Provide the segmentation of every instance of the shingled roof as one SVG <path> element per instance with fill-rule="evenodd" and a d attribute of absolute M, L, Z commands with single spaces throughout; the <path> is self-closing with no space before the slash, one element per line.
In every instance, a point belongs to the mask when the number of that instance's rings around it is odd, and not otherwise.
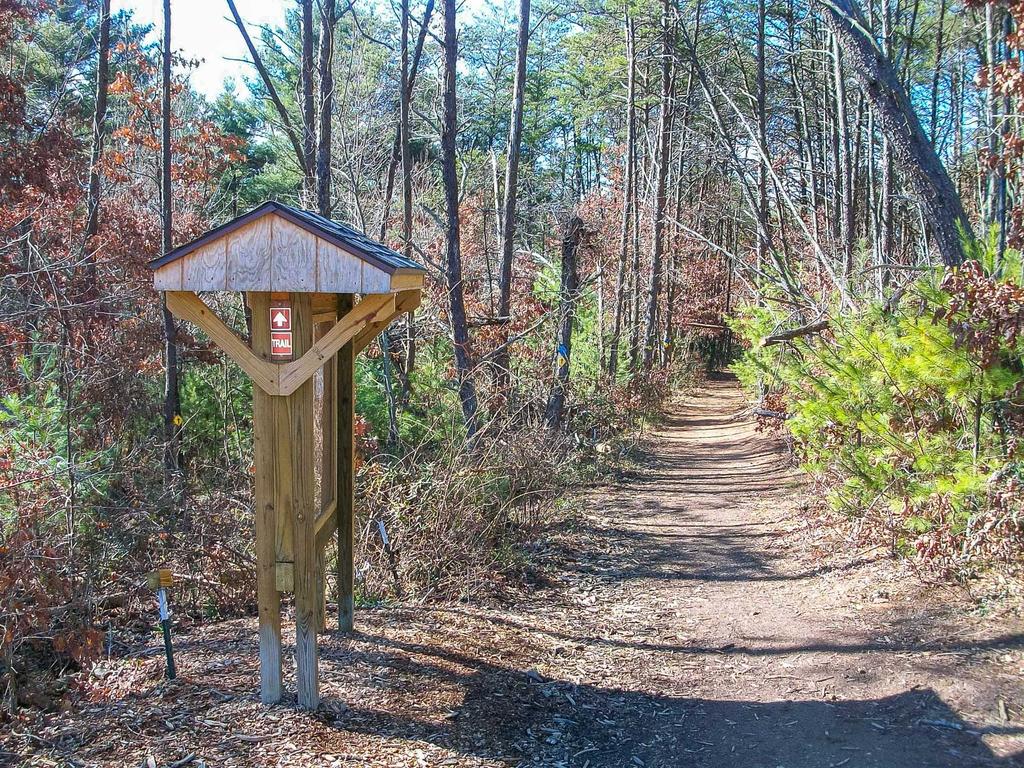
<path fill-rule="evenodd" d="M 209 231 L 200 237 L 165 254 L 149 263 L 150 269 L 156 269 L 186 256 L 212 241 L 269 213 L 275 213 L 319 237 L 362 258 L 385 272 L 392 274 L 397 270 L 406 271 L 410 270 L 425 271 L 422 266 L 383 244 L 372 239 L 343 223 L 328 219 L 315 213 L 275 201 L 269 201 L 224 224 Z"/>

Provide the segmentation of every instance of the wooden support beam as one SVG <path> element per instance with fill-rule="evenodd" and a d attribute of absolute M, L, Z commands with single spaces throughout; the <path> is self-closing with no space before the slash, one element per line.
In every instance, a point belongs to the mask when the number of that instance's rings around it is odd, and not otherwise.
<path fill-rule="evenodd" d="M 257 386 L 270 395 L 287 396 L 293 393 L 344 345 L 373 323 L 378 323 L 394 313 L 396 294 L 371 294 L 344 315 L 314 344 L 301 354 L 295 347 L 297 359 L 285 364 L 275 364 L 255 353 L 192 291 L 167 291 L 167 306 L 177 317 L 191 322 L 199 327 L 233 360 L 246 372 Z M 292 296 L 305 296 L 308 304 L 309 294 L 296 293 Z M 263 335 L 269 337 L 269 328 Z"/>
<path fill-rule="evenodd" d="M 354 386 L 355 364 L 354 345 L 351 340 L 337 351 L 336 385 L 337 397 L 336 408 L 338 429 L 337 490 L 336 518 L 338 558 L 337 562 L 338 616 L 340 632 L 351 632 L 353 628 L 354 600 L 354 508 L 355 418 L 355 390 Z M 352 294 L 338 294 L 338 314 L 344 317 L 351 311 L 354 301 Z"/>
<path fill-rule="evenodd" d="M 168 309 L 179 318 L 191 322 L 203 330 L 215 344 L 242 368 L 259 388 L 271 395 L 278 395 L 278 366 L 269 361 L 269 319 L 260 317 L 262 327 L 267 328 L 259 334 L 260 349 L 264 341 L 268 348 L 265 356 L 252 351 L 202 300 L 198 295 L 190 291 L 166 291 L 165 296 Z M 253 334 L 255 339 L 257 325 L 254 319 Z M 251 292 L 250 296 L 263 295 Z M 269 305 L 263 314 L 268 315 Z"/>
<path fill-rule="evenodd" d="M 317 580 L 318 589 L 317 604 L 318 609 L 317 622 L 318 632 L 324 632 L 326 628 L 326 611 L 325 538 L 321 536 L 321 519 L 335 520 L 337 474 L 337 426 L 336 409 L 337 393 L 335 383 L 335 376 L 337 356 L 333 355 L 323 366 L 321 400 L 321 416 L 320 513 L 316 522 Z M 331 323 L 325 323 L 317 327 L 320 332 L 318 339 L 330 329 Z M 336 300 L 330 295 L 332 302 L 328 309 L 332 317 L 336 316 Z"/>
<path fill-rule="evenodd" d="M 311 377 L 325 362 L 369 324 L 380 320 L 392 313 L 395 305 L 395 296 L 391 294 L 374 294 L 368 296 L 355 307 L 344 314 L 327 333 L 296 360 L 281 367 L 279 383 L 279 395 L 289 395 Z M 309 294 L 293 294 L 298 297 Z"/>
<path fill-rule="evenodd" d="M 396 295 L 396 299 L 394 309 L 391 314 L 368 324 L 361 330 L 354 340 L 355 354 L 359 354 L 367 346 L 396 318 L 402 314 L 414 311 L 421 303 L 421 291 L 417 289 L 404 291 Z"/>
<path fill-rule="evenodd" d="M 321 518 L 328 508 L 336 503 L 337 471 L 336 467 L 337 453 L 337 426 L 336 407 L 337 395 L 335 381 L 337 358 L 335 354 L 323 365 L 321 400 L 320 409 L 321 445 L 320 486 L 321 487 L 320 512 Z M 326 333 L 332 327 L 325 323 L 319 327 Z"/>
<path fill-rule="evenodd" d="M 316 531 L 318 546 L 322 548 L 326 546 L 332 536 L 337 529 L 337 500 L 334 500 L 327 508 L 322 510 L 316 521 Z"/>
<path fill-rule="evenodd" d="M 316 543 L 315 548 L 316 580 L 316 594 L 315 605 L 316 609 L 315 622 L 315 627 L 317 635 L 326 631 L 326 589 L 325 570 L 326 558 L 324 550 Z"/>
<path fill-rule="evenodd" d="M 274 506 L 274 491 L 276 471 L 275 457 L 277 442 L 275 403 L 277 399 L 259 387 L 253 387 L 254 447 L 254 497 L 260 668 L 260 700 L 267 704 L 278 703 L 282 695 L 281 630 L 280 597 L 277 580 L 276 561 L 276 510 Z M 255 352 L 267 361 L 270 357 L 269 293 L 249 293 L 247 299 L 251 313 Z M 168 305 L 172 301 L 168 293 Z"/>
<path fill-rule="evenodd" d="M 279 452 L 287 456 L 291 472 L 289 489 L 294 552 L 295 629 L 296 686 L 299 707 L 314 710 L 319 706 L 317 622 L 317 554 L 315 527 L 318 505 L 315 495 L 314 406 L 314 387 L 311 377 L 306 377 L 282 402 L 286 406 L 279 411 L 279 418 L 284 417 L 288 428 L 281 433 L 287 441 L 279 445 Z M 296 355 L 305 356 L 313 347 L 313 322 L 309 293 L 293 293 L 291 297 L 293 346 Z"/>

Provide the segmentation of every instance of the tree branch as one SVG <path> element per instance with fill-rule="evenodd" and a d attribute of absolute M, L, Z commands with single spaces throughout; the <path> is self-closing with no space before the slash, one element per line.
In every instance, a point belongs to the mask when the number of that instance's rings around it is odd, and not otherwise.
<path fill-rule="evenodd" d="M 829 327 L 829 320 L 826 318 L 806 325 L 773 334 L 765 337 L 762 341 L 762 346 L 770 346 L 801 337 L 821 332 Z"/>
<path fill-rule="evenodd" d="M 233 0 L 226 0 L 236 25 L 240 32 L 252 58 L 252 63 L 256 68 L 279 114 L 285 131 L 291 142 L 301 169 L 304 175 L 308 175 L 309 171 L 299 138 L 293 127 L 287 111 L 274 86 L 270 75 L 256 49 L 241 18 Z"/>

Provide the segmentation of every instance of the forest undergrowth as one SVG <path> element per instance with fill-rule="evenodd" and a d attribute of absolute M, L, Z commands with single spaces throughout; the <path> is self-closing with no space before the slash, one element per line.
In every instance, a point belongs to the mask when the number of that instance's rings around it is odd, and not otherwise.
<path fill-rule="evenodd" d="M 732 325 L 747 347 L 733 368 L 757 400 L 760 429 L 789 434 L 796 459 L 813 475 L 829 506 L 847 516 L 854 536 L 862 543 L 884 545 L 894 557 L 909 558 L 931 576 L 963 583 L 996 565 L 1018 576 L 1024 548 L 1024 494 L 1020 431 L 1024 423 L 1024 295 L 1019 254 L 1009 252 L 1000 263 L 979 248 L 975 258 L 956 268 L 927 269 L 896 301 L 870 302 L 855 314 L 832 312 L 803 327 L 798 335 L 778 333 L 786 314 L 771 294 L 742 308 Z"/>
<path fill-rule="evenodd" d="M 220 360 L 188 368 L 182 385 L 187 483 L 166 485 L 151 461 L 126 471 L 118 449 L 97 453 L 89 484 L 77 488 L 78 519 L 69 522 L 56 505 L 69 497 L 69 475 L 60 471 L 13 488 L 0 502 L 0 510 L 9 522 L 0 563 L 0 614 L 5 630 L 2 679 L 7 710 L 23 705 L 52 709 L 99 655 L 128 651 L 153 630 L 154 599 L 145 577 L 155 564 L 173 569 L 175 623 L 179 628 L 254 613 L 256 604 L 251 475 L 252 449 L 250 386 L 239 371 Z M 360 359 L 358 374 L 355 585 L 357 603 L 364 606 L 410 599 L 433 601 L 489 601 L 512 597 L 540 577 L 532 554 L 545 547 L 545 532 L 564 521 L 559 506 L 566 490 L 605 478 L 630 457 L 647 422 L 656 417 L 665 398 L 696 373 L 693 361 L 681 361 L 651 374 L 607 382 L 599 394 L 569 401 L 558 430 L 546 423 L 544 388 L 515 387 L 516 405 L 501 397 L 489 403 L 493 411 L 469 451 L 457 400 L 440 366 L 446 353 L 443 343 L 420 348 L 420 363 L 396 424 L 396 440 L 389 442 L 389 410 L 381 355 Z M 48 455 L 59 464 L 63 450 L 67 410 L 55 387 L 7 394 L 0 417 L 9 438 L 0 449 L 8 477 Z M 333 568 L 327 568 L 326 596 L 334 596 Z M 337 556 L 332 543 L 324 554 L 329 563 Z M 60 535 L 62 526 L 71 525 L 74 536 Z"/>

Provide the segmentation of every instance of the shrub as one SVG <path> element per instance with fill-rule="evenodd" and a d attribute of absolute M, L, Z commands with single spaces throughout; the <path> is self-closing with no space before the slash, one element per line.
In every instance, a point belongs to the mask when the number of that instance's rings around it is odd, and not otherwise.
<path fill-rule="evenodd" d="M 750 345 L 734 368 L 743 383 L 756 391 L 767 411 L 782 411 L 804 466 L 828 484 L 830 504 L 860 518 L 898 553 L 915 555 L 950 572 L 966 575 L 978 560 L 994 555 L 1013 559 L 1020 556 L 1020 497 L 1016 490 L 1021 471 L 1016 446 L 1022 404 L 1021 321 L 1024 316 L 1024 291 L 1010 276 L 1010 267 L 997 276 L 973 261 L 954 271 L 928 273 L 917 281 L 895 308 L 875 304 L 831 322 L 825 332 L 802 337 L 785 344 L 763 345 L 765 337 L 791 323 L 772 302 L 742 308 L 732 327 Z"/>

